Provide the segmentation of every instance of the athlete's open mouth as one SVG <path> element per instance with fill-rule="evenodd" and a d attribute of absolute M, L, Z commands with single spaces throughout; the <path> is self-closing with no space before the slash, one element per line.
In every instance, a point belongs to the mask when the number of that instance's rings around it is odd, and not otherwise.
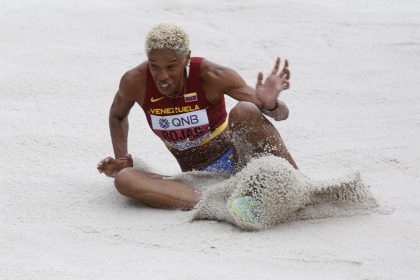
<path fill-rule="evenodd" d="M 161 82 L 159 80 L 157 84 L 159 89 L 164 92 L 169 92 L 171 87 L 171 84 L 167 82 Z"/>
<path fill-rule="evenodd" d="M 170 85 L 167 83 L 160 83 L 160 87 L 165 88 L 166 88 Z"/>

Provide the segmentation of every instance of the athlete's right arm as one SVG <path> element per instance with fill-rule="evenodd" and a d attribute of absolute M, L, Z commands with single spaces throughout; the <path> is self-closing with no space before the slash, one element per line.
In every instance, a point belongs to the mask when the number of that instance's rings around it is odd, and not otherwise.
<path fill-rule="evenodd" d="M 129 113 L 135 102 L 132 93 L 133 90 L 131 86 L 129 75 L 125 74 L 121 80 L 119 88 L 115 96 L 109 112 L 109 126 L 115 158 L 111 157 L 107 157 L 98 163 L 97 168 L 99 172 L 111 177 L 113 177 L 117 172 L 126 167 L 133 167 L 133 161 L 131 157 L 127 152 L 127 142 L 129 126 L 128 119 Z"/>
<path fill-rule="evenodd" d="M 109 112 L 109 125 L 112 142 L 114 153 L 116 158 L 123 158 L 127 153 L 127 142 L 129 127 L 128 119 L 128 115 L 135 101 L 124 91 L 124 86 L 120 85 L 119 89 L 115 96 Z M 124 82 L 122 80 L 121 84 Z"/>

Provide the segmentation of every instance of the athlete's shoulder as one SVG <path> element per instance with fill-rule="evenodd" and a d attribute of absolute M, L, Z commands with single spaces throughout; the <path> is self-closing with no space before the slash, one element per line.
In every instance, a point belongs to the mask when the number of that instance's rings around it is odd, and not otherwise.
<path fill-rule="evenodd" d="M 201 66 L 201 77 L 204 83 L 215 84 L 213 85 L 223 84 L 223 85 L 231 80 L 232 75 L 236 75 L 236 72 L 230 68 L 221 65 L 210 61 L 206 59 L 204 59 Z"/>
<path fill-rule="evenodd" d="M 205 59 L 202 61 L 200 75 L 202 83 L 203 88 L 206 93 L 207 99 L 212 103 L 220 99 L 223 95 L 227 87 L 226 72 L 229 68 L 223 66 Z"/>
<path fill-rule="evenodd" d="M 209 59 L 203 59 L 201 66 L 200 72 L 203 82 L 207 82 L 212 83 L 216 82 L 227 68 L 223 66 L 208 60 Z"/>
<path fill-rule="evenodd" d="M 211 73 L 224 68 L 224 67 L 207 59 L 204 58 L 201 63 L 201 71 L 204 75 L 205 74 Z"/>
<path fill-rule="evenodd" d="M 139 94 L 142 95 L 144 94 L 146 86 L 147 74 L 147 62 L 143 62 L 143 63 L 129 70 L 122 76 L 119 87 L 119 91 L 125 95 L 130 96 L 135 99 L 137 99 Z"/>

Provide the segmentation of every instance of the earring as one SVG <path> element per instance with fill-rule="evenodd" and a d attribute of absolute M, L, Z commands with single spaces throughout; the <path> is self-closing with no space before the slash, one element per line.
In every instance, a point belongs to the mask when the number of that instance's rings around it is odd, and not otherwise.
<path fill-rule="evenodd" d="M 187 63 L 185 70 L 186 68 L 186 76 L 188 80 L 190 69 L 190 65 L 188 61 L 188 65 Z"/>

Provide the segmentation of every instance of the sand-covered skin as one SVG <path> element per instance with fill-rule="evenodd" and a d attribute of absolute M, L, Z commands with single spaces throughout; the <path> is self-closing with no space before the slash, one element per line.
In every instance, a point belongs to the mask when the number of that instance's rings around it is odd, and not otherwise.
<path fill-rule="evenodd" d="M 0 2 L 0 182 L 0 279 L 365 279 L 417 279 L 420 274 L 420 107 L 420 2 L 412 0 L 391 1 L 366 0 L 346 1 L 332 0 L 310 1 L 140 1 L 100 0 L 86 1 L 19 0 Z M 122 74 L 145 59 L 144 38 L 148 30 L 159 21 L 172 21 L 182 26 L 190 33 L 192 54 L 236 69 L 250 85 L 255 85 L 258 71 L 270 72 L 276 55 L 290 59 L 291 88 L 280 96 L 290 107 L 290 119 L 275 124 L 302 172 L 313 180 L 329 180 L 358 172 L 382 210 L 371 214 L 303 220 L 283 223 L 265 231 L 245 232 L 225 222 L 207 221 L 189 222 L 191 212 L 150 209 L 123 197 L 114 189 L 112 180 L 96 172 L 96 162 L 113 153 L 108 128 L 108 111 Z M 180 170 L 173 158 L 147 126 L 142 111 L 135 105 L 130 116 L 129 151 L 154 170 L 169 175 L 179 174 Z M 227 104 L 230 109 L 236 103 L 228 98 Z"/>

